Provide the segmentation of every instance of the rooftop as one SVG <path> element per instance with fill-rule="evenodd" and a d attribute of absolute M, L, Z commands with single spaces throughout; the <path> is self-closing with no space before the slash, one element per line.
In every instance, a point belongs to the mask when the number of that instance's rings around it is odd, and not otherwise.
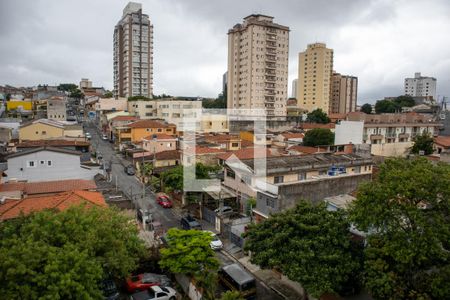
<path fill-rule="evenodd" d="M 18 148 L 28 148 L 43 147 L 48 146 L 55 147 L 59 147 L 82 146 L 86 147 L 90 145 L 90 143 L 85 141 L 67 140 L 62 140 L 59 139 L 55 140 L 45 140 L 25 141 L 20 143 L 15 146 Z"/>
<path fill-rule="evenodd" d="M 72 206 L 77 205 L 85 204 L 89 206 L 93 206 L 106 207 L 107 205 L 101 193 L 97 192 L 83 191 L 76 191 L 66 192 L 49 196 L 29 197 L 20 200 L 10 199 L 6 199 L 5 203 L 0 205 L 0 221 L 2 221 L 19 217 L 22 213 L 27 215 L 33 212 L 41 211 L 47 209 L 55 209 L 59 211 L 64 210 Z"/>
<path fill-rule="evenodd" d="M 436 136 L 438 137 L 434 138 L 434 143 L 447 148 L 450 148 L 450 136 Z"/>
<path fill-rule="evenodd" d="M 173 124 L 169 124 L 165 122 L 161 121 L 151 120 L 141 120 L 137 121 L 127 125 L 127 127 L 134 128 L 166 128 L 176 126 Z"/>
<path fill-rule="evenodd" d="M 145 140 L 149 141 L 154 139 L 159 140 L 175 140 L 176 138 L 175 136 L 162 133 L 158 133 L 142 138 Z"/>
<path fill-rule="evenodd" d="M 51 181 L 43 182 L 35 182 L 29 183 L 27 182 L 7 183 L 0 185 L 0 192 L 17 191 L 21 191 L 28 195 L 43 194 L 57 193 L 75 190 L 92 190 L 97 188 L 95 182 L 91 180 L 70 179 L 68 180 Z"/>
<path fill-rule="evenodd" d="M 19 152 L 11 154 L 7 156 L 7 159 L 18 157 L 29 154 L 42 151 L 50 151 L 54 152 L 63 153 L 71 155 L 80 155 L 82 154 L 78 151 L 71 150 L 54 147 L 48 146 L 43 146 L 45 147 L 41 147 L 33 148 Z"/>

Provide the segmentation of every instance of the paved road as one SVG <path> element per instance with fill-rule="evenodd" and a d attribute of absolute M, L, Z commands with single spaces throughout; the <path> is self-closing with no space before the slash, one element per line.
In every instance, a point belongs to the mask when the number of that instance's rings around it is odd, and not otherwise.
<path fill-rule="evenodd" d="M 139 207 L 148 209 L 152 215 L 153 220 L 160 222 L 163 226 L 164 230 L 174 227 L 179 227 L 179 222 L 181 215 L 177 214 L 177 210 L 173 209 L 165 209 L 155 203 L 155 194 L 147 189 L 143 198 L 143 184 L 134 176 L 127 175 L 124 171 L 124 167 L 131 163 L 117 155 L 113 149 L 113 145 L 107 141 L 101 139 L 101 134 L 96 126 L 89 123 L 85 123 L 86 131 L 92 135 L 91 143 L 95 150 L 103 155 L 103 162 L 112 162 L 112 183 L 117 182 L 118 188 L 134 199 L 138 203 Z M 266 300 L 275 300 L 282 299 L 263 283 L 257 280 L 257 299 Z M 218 251 L 216 254 L 222 266 L 238 262 L 222 251 Z"/>
<path fill-rule="evenodd" d="M 178 227 L 181 216 L 177 214 L 177 211 L 172 209 L 165 209 L 156 204 L 154 193 L 150 191 L 148 187 L 146 188 L 144 197 L 142 197 L 143 193 L 143 184 L 134 176 L 127 175 L 124 171 L 124 167 L 131 163 L 116 154 L 111 143 L 102 139 L 99 131 L 95 126 L 85 123 L 86 131 L 92 135 L 91 143 L 97 153 L 101 153 L 104 163 L 111 163 L 111 175 L 113 185 L 117 182 L 118 188 L 128 195 L 141 208 L 148 209 L 152 215 L 153 220 L 159 222 L 163 225 L 164 231 L 172 227 Z"/>

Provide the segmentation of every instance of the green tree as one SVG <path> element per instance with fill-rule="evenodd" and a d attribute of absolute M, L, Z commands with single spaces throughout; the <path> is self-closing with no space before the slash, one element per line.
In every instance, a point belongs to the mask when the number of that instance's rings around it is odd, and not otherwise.
<path fill-rule="evenodd" d="M 328 145 L 332 145 L 334 142 L 334 133 L 332 133 L 330 129 L 320 128 L 315 128 L 306 132 L 304 137 L 303 140 L 303 144 L 306 146 L 311 146 Z"/>
<path fill-rule="evenodd" d="M 58 86 L 58 90 L 62 91 L 71 92 L 72 92 L 78 89 L 78 86 L 76 84 L 70 83 L 63 83 Z"/>
<path fill-rule="evenodd" d="M 273 215 L 268 219 L 258 224 L 250 226 L 246 234 L 245 249 L 252 251 L 251 261 L 263 268 L 277 268 L 290 279 L 298 282 L 305 288 L 307 292 L 315 297 L 319 297 L 325 293 L 339 293 L 348 282 L 352 281 L 356 284 L 361 266 L 358 257 L 354 251 L 349 230 L 350 225 L 343 211 L 328 212 L 324 203 L 315 206 L 305 201 L 301 201 L 295 208 Z"/>
<path fill-rule="evenodd" d="M 77 89 L 72 91 L 71 91 L 69 95 L 69 97 L 73 98 L 80 99 L 84 97 L 84 94 L 80 91 L 82 90 Z"/>
<path fill-rule="evenodd" d="M 103 96 L 105 98 L 112 98 L 113 97 L 113 93 L 111 91 L 107 91 Z"/>
<path fill-rule="evenodd" d="M 450 230 L 449 214 L 450 210 L 450 165 L 442 164 L 435 165 L 423 158 L 419 158 L 411 160 L 397 158 L 388 160 L 380 166 L 379 174 L 374 181 L 360 186 L 357 195 L 357 199 L 353 202 L 350 212 L 351 218 L 358 229 L 368 232 L 367 243 L 365 250 L 365 270 L 364 279 L 365 285 L 376 299 L 443 299 L 450 295 Z"/>
<path fill-rule="evenodd" d="M 80 206 L 70 208 L 62 212 L 50 211 L 38 212 L 26 217 L 0 223 L 0 287 L 0 293 L 4 299 L 69 299 L 73 298 L 92 299 L 101 298 L 98 282 L 108 274 L 121 279 L 135 268 L 138 261 L 144 252 L 144 245 L 137 235 L 137 229 L 125 216 L 113 209 Z"/>
<path fill-rule="evenodd" d="M 411 107 L 415 105 L 415 101 L 414 101 L 413 97 L 412 97 L 408 95 L 403 95 L 399 96 L 394 99 L 394 103 L 396 104 L 398 108 L 407 107 Z"/>
<path fill-rule="evenodd" d="M 128 97 L 128 101 L 139 101 L 137 100 L 151 101 L 152 99 L 148 97 L 139 95 L 137 96 L 132 96 Z"/>
<path fill-rule="evenodd" d="M 238 291 L 227 291 L 223 293 L 220 299 L 221 300 L 244 300 L 244 299 Z"/>
<path fill-rule="evenodd" d="M 398 109 L 398 108 L 395 103 L 389 100 L 380 100 L 376 102 L 375 106 L 375 110 L 377 114 L 384 113 L 393 113 L 397 111 Z"/>
<path fill-rule="evenodd" d="M 371 114 L 372 112 L 372 105 L 368 103 L 367 103 L 363 105 L 362 104 L 361 111 L 367 114 Z"/>
<path fill-rule="evenodd" d="M 219 264 L 214 252 L 210 247 L 210 243 L 212 239 L 211 235 L 207 232 L 195 230 L 183 230 L 172 228 L 167 232 L 167 238 L 168 244 L 167 248 L 161 249 L 161 255 L 160 266 L 176 274 L 182 274 L 193 277 L 196 281 L 198 286 L 204 290 L 203 296 L 207 299 L 214 299 L 214 295 L 217 279 L 217 272 Z"/>
<path fill-rule="evenodd" d="M 161 174 L 163 179 L 164 185 L 174 191 L 183 191 L 183 166 L 179 165 L 166 171 Z M 217 166 L 211 166 L 205 165 L 201 163 L 197 163 L 195 168 L 196 179 L 210 179 L 209 172 L 217 171 L 221 167 Z"/>
<path fill-rule="evenodd" d="M 326 113 L 322 110 L 323 109 L 318 108 L 307 114 L 307 122 L 316 123 L 320 123 L 325 124 L 330 123 L 330 120 Z"/>
<path fill-rule="evenodd" d="M 433 145 L 434 141 L 430 134 L 426 132 L 422 133 L 424 134 L 418 135 L 413 139 L 414 143 L 411 149 L 411 153 L 418 154 L 420 150 L 421 151 L 424 151 L 425 155 L 428 155 L 433 153 Z"/>

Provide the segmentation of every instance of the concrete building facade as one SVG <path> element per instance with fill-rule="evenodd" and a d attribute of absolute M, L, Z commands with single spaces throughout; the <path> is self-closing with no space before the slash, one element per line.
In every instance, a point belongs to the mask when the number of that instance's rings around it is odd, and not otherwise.
<path fill-rule="evenodd" d="M 253 14 L 244 18 L 243 23 L 236 25 L 228 31 L 228 36 L 227 109 L 264 109 L 268 117 L 286 116 L 286 101 L 288 97 L 288 65 L 289 43 L 289 27 L 277 24 L 273 22 L 274 17 L 257 14 Z"/>
<path fill-rule="evenodd" d="M 297 98 L 297 103 L 300 108 L 309 111 L 319 108 L 328 113 L 330 108 L 330 93 L 333 65 L 333 50 L 326 47 L 326 43 L 315 43 L 313 44 L 309 44 L 304 52 L 299 53 L 298 77 Z"/>
<path fill-rule="evenodd" d="M 297 97 L 298 83 L 298 79 L 294 79 L 292 82 L 292 91 L 291 96 L 292 98 L 296 98 Z"/>
<path fill-rule="evenodd" d="M 436 82 L 437 84 L 436 78 L 430 77 L 421 76 L 421 72 L 416 72 L 414 78 L 405 78 L 404 87 L 404 91 L 405 95 L 409 95 L 414 97 L 418 96 L 419 97 L 431 97 L 435 100 L 437 100 L 436 95 Z"/>
<path fill-rule="evenodd" d="M 340 114 L 344 114 L 350 112 L 356 111 L 357 102 L 357 98 L 358 78 L 354 76 L 346 75 L 342 75 L 333 71 L 332 78 L 332 82 L 330 91 L 331 93 L 331 99 L 329 113 Z"/>
<path fill-rule="evenodd" d="M 47 118 L 53 120 L 62 121 L 66 121 L 67 115 L 66 116 L 67 106 L 67 102 L 65 98 L 59 97 L 53 97 L 47 100 Z"/>
<path fill-rule="evenodd" d="M 129 2 L 123 11 L 123 16 L 114 29 L 114 40 L 113 44 L 114 52 L 114 97 L 120 97 L 140 96 L 152 97 L 153 71 L 153 28 L 148 15 L 142 13 L 142 5 L 138 3 Z"/>

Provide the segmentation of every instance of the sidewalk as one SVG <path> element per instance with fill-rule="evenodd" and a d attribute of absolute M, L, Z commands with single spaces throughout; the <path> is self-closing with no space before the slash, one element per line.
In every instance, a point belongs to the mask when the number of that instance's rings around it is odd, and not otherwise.
<path fill-rule="evenodd" d="M 284 276 L 277 273 L 272 270 L 261 269 L 259 266 L 255 265 L 250 262 L 250 257 L 243 255 L 242 251 L 238 252 L 235 246 L 227 240 L 223 240 L 224 245 L 224 249 L 228 255 L 237 261 L 241 264 L 259 280 L 264 283 L 267 287 L 271 289 L 281 297 L 284 299 L 295 300 L 304 299 L 303 289 L 299 284 L 288 279 Z"/>

